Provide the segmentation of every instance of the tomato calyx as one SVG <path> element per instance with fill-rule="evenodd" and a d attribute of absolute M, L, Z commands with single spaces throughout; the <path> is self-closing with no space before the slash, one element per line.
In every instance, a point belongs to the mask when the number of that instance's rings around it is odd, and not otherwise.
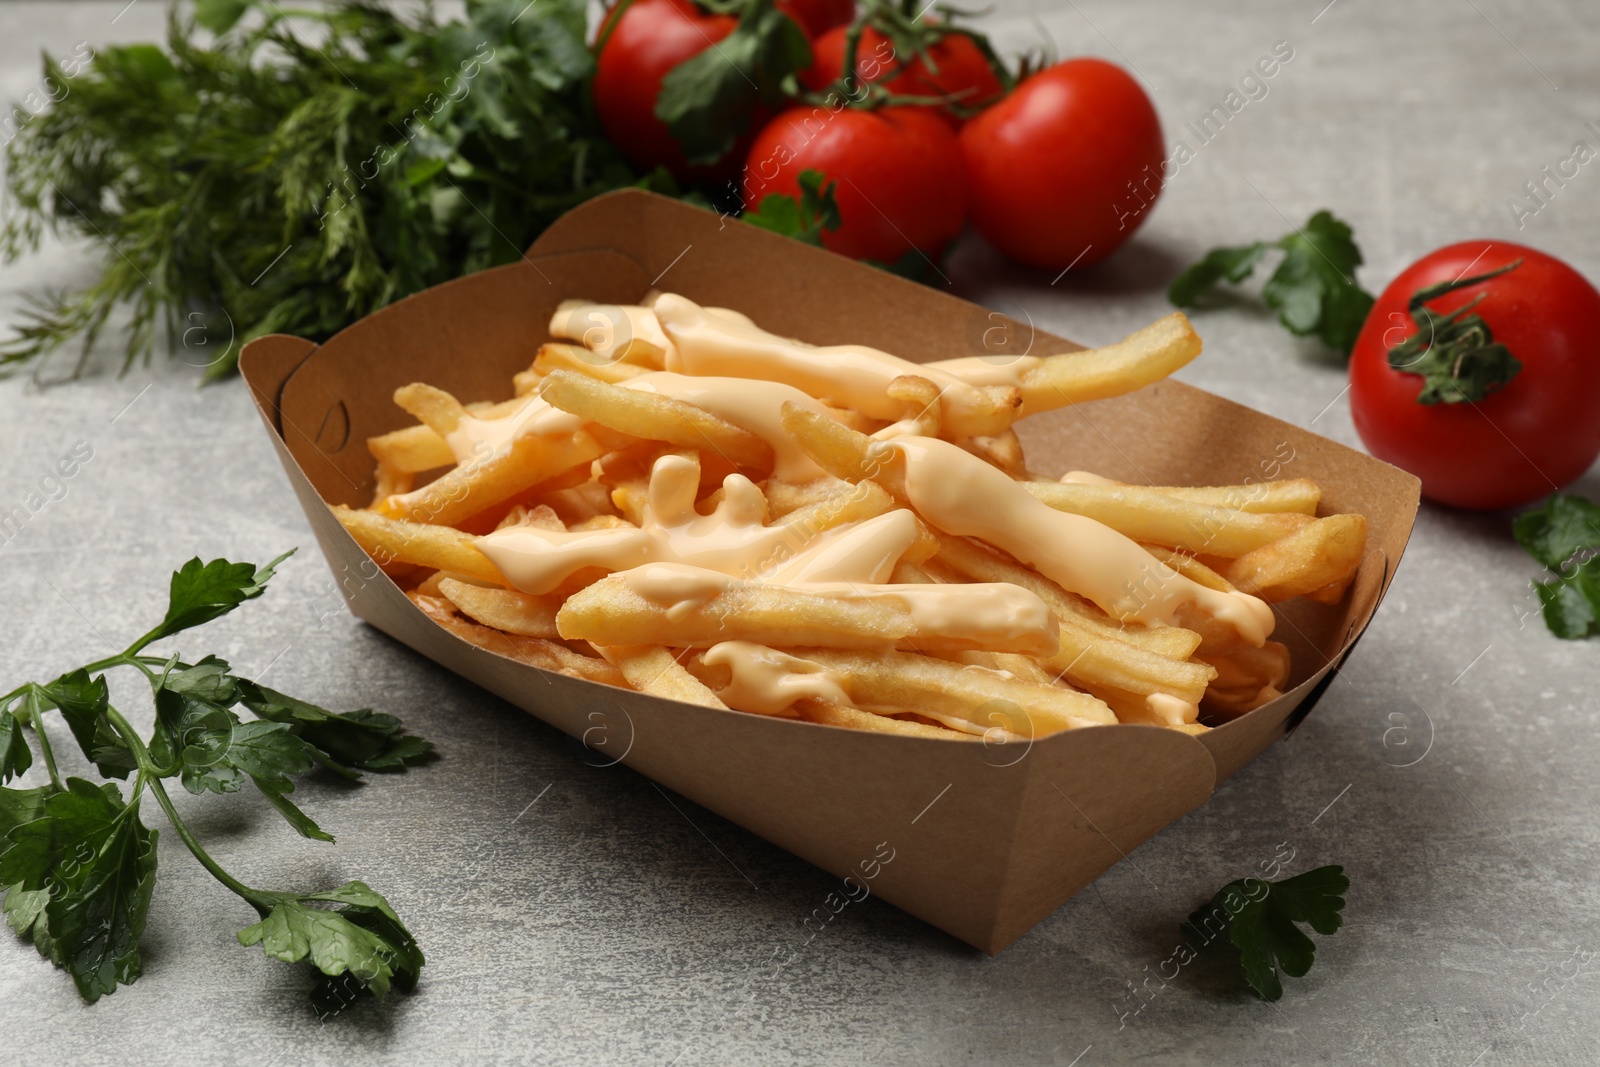
<path fill-rule="evenodd" d="M 1408 311 L 1418 331 L 1388 351 L 1388 365 L 1397 371 L 1422 377 L 1425 383 L 1415 402 L 1426 405 L 1478 402 L 1505 387 L 1524 366 L 1504 344 L 1495 341 L 1489 325 L 1472 310 L 1489 294 L 1481 292 L 1463 306 L 1442 316 L 1426 306 L 1431 301 L 1458 290 L 1490 280 L 1517 268 L 1523 261 L 1519 259 L 1500 269 L 1474 277 L 1456 280 L 1418 290 L 1409 301 Z"/>
<path fill-rule="evenodd" d="M 913 0 L 864 0 L 862 14 L 846 29 L 846 43 L 839 78 L 826 92 L 802 97 L 824 97 L 838 91 L 857 109 L 869 110 L 887 106 L 939 106 L 964 119 L 979 112 L 994 100 L 962 100 L 960 94 L 915 95 L 895 92 L 884 86 L 918 62 L 927 73 L 936 77 L 941 71 L 934 49 L 949 37 L 965 37 L 983 58 L 1006 94 L 1018 84 L 1015 74 L 1004 64 L 985 35 L 959 25 L 954 20 L 973 17 L 975 13 L 940 3 L 933 8 L 939 17 L 931 20 L 922 17 L 928 9 Z M 856 73 L 861 37 L 868 27 L 889 42 L 894 60 L 892 68 L 863 85 Z"/>

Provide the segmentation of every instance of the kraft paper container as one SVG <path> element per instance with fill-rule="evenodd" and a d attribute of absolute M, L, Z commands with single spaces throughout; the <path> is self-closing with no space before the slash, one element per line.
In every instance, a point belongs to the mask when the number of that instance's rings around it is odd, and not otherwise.
<path fill-rule="evenodd" d="M 1276 636 L 1292 648 L 1294 671 L 1285 696 L 1198 738 L 1145 725 L 1094 727 L 1006 746 L 882 735 L 680 704 L 538 670 L 466 643 L 426 619 L 346 534 L 325 505 L 366 505 L 373 491 L 373 465 L 364 440 L 411 421 L 390 399 L 394 388 L 413 381 L 431 382 L 467 400 L 506 398 L 513 373 L 528 367 L 556 305 L 565 298 L 634 303 L 653 286 L 745 312 L 772 331 L 817 343 L 861 342 L 919 361 L 971 354 L 1068 351 L 1080 346 L 1012 324 L 976 306 L 746 224 L 643 192 L 625 191 L 591 201 L 558 220 L 520 262 L 443 284 L 377 312 L 321 344 L 279 335 L 247 345 L 240 364 L 292 484 L 353 613 L 415 650 L 677 792 L 839 876 L 865 882 L 873 893 L 990 954 L 999 952 L 1159 829 L 1204 803 L 1218 784 L 1300 721 L 1373 615 L 1405 546 L 1418 504 L 1417 479 L 1318 436 L 1178 382 L 1027 419 L 1019 428 L 1032 468 L 1054 473 L 1078 467 L 1136 483 L 1232 484 L 1272 477 L 1310 476 L 1322 484 L 1324 512 L 1360 511 L 1371 521 L 1367 554 L 1343 604 L 1294 603 L 1282 610 Z"/>

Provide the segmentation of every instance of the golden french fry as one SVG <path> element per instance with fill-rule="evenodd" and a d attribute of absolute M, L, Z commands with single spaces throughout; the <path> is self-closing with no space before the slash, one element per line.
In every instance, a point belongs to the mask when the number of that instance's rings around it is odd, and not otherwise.
<path fill-rule="evenodd" d="M 577 345 L 546 343 L 538 351 L 530 372 L 544 377 L 557 370 L 571 371 L 593 379 L 615 384 L 648 372 L 650 368 L 634 363 L 600 359 L 587 349 Z"/>
<path fill-rule="evenodd" d="M 726 709 L 726 705 L 714 692 L 688 671 L 669 649 L 659 646 L 603 646 L 596 646 L 601 655 L 620 670 L 632 688 L 650 695 L 713 708 Z"/>
<path fill-rule="evenodd" d="M 1058 686 L 1062 684 L 1053 673 L 1045 670 L 1037 658 L 1017 654 L 971 650 L 951 653 L 941 656 L 954 662 L 983 667 L 999 672 L 1008 673 L 1023 681 L 1046 686 Z"/>
<path fill-rule="evenodd" d="M 1314 592 L 1349 578 L 1360 565 L 1366 543 L 1367 525 L 1365 517 L 1358 514 L 1343 514 L 1316 519 L 1298 531 L 1237 559 L 1223 571 L 1223 576 L 1244 592 L 1275 602 Z"/>
<path fill-rule="evenodd" d="M 793 403 L 784 403 L 781 416 L 784 428 L 802 447 L 809 456 L 830 475 L 851 482 L 874 481 L 902 503 L 907 501 L 904 480 L 904 461 L 899 451 L 883 442 L 878 442 L 824 416 Z"/>
<path fill-rule="evenodd" d="M 772 447 L 763 439 L 692 404 L 645 390 L 626 389 L 568 371 L 553 371 L 545 377 L 541 394 L 548 403 L 592 422 L 641 439 L 667 442 L 681 447 L 709 449 L 741 467 L 771 469 L 774 460 Z"/>
<path fill-rule="evenodd" d="M 1138 541 L 1182 549 L 1187 553 L 1236 558 L 1290 534 L 1313 520 L 1307 516 L 1291 513 L 1256 513 L 1213 506 L 1175 498 L 1159 490 L 1139 487 L 1032 481 L 1020 483 L 1037 499 L 1057 510 L 1092 518 Z"/>
<path fill-rule="evenodd" d="M 1311 479 L 1297 478 L 1235 485 L 1198 487 L 1174 486 L 1148 487 L 1153 490 L 1175 498 L 1209 506 L 1234 509 L 1256 513 L 1297 513 L 1314 516 L 1321 499 L 1321 488 Z"/>
<path fill-rule="evenodd" d="M 803 507 L 830 499 L 840 492 L 848 492 L 852 487 L 852 483 L 828 475 L 808 482 L 798 483 L 769 479 L 760 484 L 768 503 L 770 516 L 777 519 Z"/>
<path fill-rule="evenodd" d="M 1021 478 L 1026 474 L 1021 443 L 1014 430 L 1007 430 L 1004 434 L 988 437 L 969 438 L 958 442 L 963 448 L 983 458 L 990 463 L 1014 477 Z"/>
<path fill-rule="evenodd" d="M 1115 723 L 1116 719 L 1109 708 L 1097 698 L 1077 690 L 1020 680 L 985 668 L 907 652 L 884 650 L 870 653 L 824 648 L 793 648 L 790 654 L 821 665 L 839 682 L 857 706 L 909 707 L 936 720 L 946 716 L 975 725 L 981 730 L 997 727 L 1025 737 L 1037 737 L 1078 726 Z"/>
<path fill-rule="evenodd" d="M 454 396 L 443 390 L 423 383 L 412 383 L 395 389 L 394 402 L 442 437 L 446 437 L 456 429 L 462 419 L 468 417 L 469 412 Z"/>
<path fill-rule="evenodd" d="M 367 442 L 369 451 L 379 464 L 400 472 L 417 473 L 456 464 L 455 454 L 443 437 L 429 426 L 417 425 L 369 438 Z"/>
<path fill-rule="evenodd" d="M 1179 727 L 1196 721 L 1198 714 L 1198 705 L 1192 702 L 1172 701 L 1153 706 L 1147 696 L 1108 686 L 1098 686 L 1091 691 L 1112 709 L 1121 723 L 1173 727 Z"/>
<path fill-rule="evenodd" d="M 516 398 L 523 398 L 537 391 L 539 385 L 543 377 L 543 372 L 530 367 L 529 369 L 519 372 L 513 376 L 513 393 Z"/>
<path fill-rule="evenodd" d="M 804 540 L 832 528 L 877 517 L 895 508 L 896 503 L 888 493 L 874 483 L 866 481 L 852 485 L 846 482 L 832 482 L 834 490 L 825 498 L 791 511 L 780 520 L 779 524 L 795 531 Z"/>
<path fill-rule="evenodd" d="M 940 389 L 935 383 L 921 376 L 906 375 L 891 380 L 886 391 L 888 395 L 906 406 L 906 414 L 894 425 L 902 432 L 934 437 L 939 436 L 941 424 Z"/>
<path fill-rule="evenodd" d="M 794 707 L 800 718 L 809 722 L 865 731 L 929 738 L 938 740 L 974 741 L 976 737 L 958 731 L 854 709 L 843 705 L 810 698 L 798 700 Z"/>
<path fill-rule="evenodd" d="M 1353 582 L 1357 571 L 1353 568 L 1343 578 L 1305 594 L 1305 599 L 1318 603 L 1330 605 L 1336 605 L 1342 602 L 1350 586 Z"/>
<path fill-rule="evenodd" d="M 1201 354 L 1201 341 L 1182 312 L 1174 312 L 1128 336 L 1124 340 L 1102 348 L 1049 356 L 1022 377 L 1023 414 L 1033 414 L 1077 403 L 1122 395 L 1169 376 Z"/>
<path fill-rule="evenodd" d="M 1207 692 L 1204 702 L 1208 715 L 1215 719 L 1230 719 L 1260 706 L 1281 695 L 1287 684 L 1290 665 L 1289 652 L 1283 644 L 1268 641 L 1261 649 L 1241 648 L 1228 655 L 1209 657 L 1219 673 Z"/>
<path fill-rule="evenodd" d="M 609 488 L 598 481 L 591 480 L 579 486 L 546 492 L 537 497 L 539 502 L 551 508 L 566 525 L 571 526 L 601 516 L 616 517 L 616 509 L 611 501 Z"/>
<path fill-rule="evenodd" d="M 1152 627 L 1113 619 L 1087 600 L 1064 590 L 1056 583 L 997 551 L 972 540 L 935 532 L 941 548 L 936 559 L 967 579 L 986 582 L 1004 582 L 1020 586 L 1040 596 L 1063 623 L 1069 623 L 1092 639 L 1125 642 L 1146 651 L 1178 660 L 1186 660 L 1201 643 L 1200 634 L 1178 627 Z"/>
<path fill-rule="evenodd" d="M 414 484 L 414 473 L 399 470 L 379 462 L 376 472 L 373 499 L 374 506 L 388 496 L 411 491 Z"/>
<path fill-rule="evenodd" d="M 1234 587 L 1217 572 L 1191 555 L 1162 546 L 1149 544 L 1141 545 L 1155 559 L 1171 567 L 1185 577 L 1207 588 L 1225 592 L 1233 591 Z"/>
<path fill-rule="evenodd" d="M 1096 636 L 1075 627 L 1070 620 L 1062 620 L 1058 652 L 1040 659 L 1044 668 L 1091 690 L 1108 686 L 1145 696 L 1163 693 L 1189 703 L 1199 702 L 1215 672 L 1209 665 L 1190 660 L 1179 660 L 1142 649 L 1127 643 Z"/>
<path fill-rule="evenodd" d="M 448 601 L 408 594 L 431 619 L 460 638 L 488 651 L 546 670 L 622 688 L 629 688 L 621 671 L 602 659 L 582 655 L 554 641 L 506 633 L 462 619 L 441 608 Z M 436 604 L 426 604 L 426 600 L 436 600 Z"/>
<path fill-rule="evenodd" d="M 538 597 L 499 587 L 491 588 L 446 578 L 438 583 L 439 594 L 452 603 L 460 613 L 477 622 L 511 634 L 552 639 L 560 638 L 555 619 L 560 605 L 553 597 Z"/>
<path fill-rule="evenodd" d="M 622 576 L 612 576 L 593 583 L 568 598 L 556 617 L 562 637 L 611 644 L 669 644 L 675 647 L 705 647 L 733 639 L 774 646 L 802 645 L 865 649 L 885 649 L 904 641 L 908 647 L 931 650 L 979 648 L 1048 655 L 1056 648 L 1055 633 L 1039 630 L 979 632 L 962 618 L 921 621 L 902 598 L 874 593 L 870 586 L 853 593 L 818 592 L 792 587 L 734 583 L 706 598 L 664 607 L 636 593 Z"/>
<path fill-rule="evenodd" d="M 467 461 L 416 491 L 386 499 L 378 509 L 389 517 L 439 525 L 452 525 L 544 483 L 550 482 L 602 455 L 618 439 L 596 431 L 561 437 L 523 436 L 513 441 L 510 447 Z"/>
<path fill-rule="evenodd" d="M 396 562 L 419 565 L 458 574 L 497 585 L 505 585 L 505 580 L 494 566 L 476 547 L 474 536 L 449 527 L 392 519 L 370 511 L 333 506 L 331 510 L 359 545 L 381 566 Z"/>

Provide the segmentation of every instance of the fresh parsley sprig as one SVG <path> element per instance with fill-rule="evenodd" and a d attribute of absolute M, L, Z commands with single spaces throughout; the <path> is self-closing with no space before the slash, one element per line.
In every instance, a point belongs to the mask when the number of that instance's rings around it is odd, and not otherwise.
<path fill-rule="evenodd" d="M 1305 226 L 1273 242 L 1258 242 L 1243 246 L 1214 248 L 1177 278 L 1168 290 L 1169 301 L 1180 308 L 1194 307 L 1223 280 L 1237 285 L 1247 279 L 1270 251 L 1279 249 L 1284 255 L 1263 289 L 1263 299 L 1290 332 L 1299 336 L 1316 335 L 1326 346 L 1348 356 L 1375 299 L 1357 283 L 1354 271 L 1364 260 L 1352 237 L 1351 227 L 1325 210 L 1313 214 Z"/>
<path fill-rule="evenodd" d="M 1343 896 L 1351 885 L 1341 866 L 1330 864 L 1275 883 L 1253 878 L 1236 881 L 1220 889 L 1208 904 L 1191 914 L 1183 928 L 1186 938 L 1197 938 L 1204 949 L 1227 944 L 1237 949 L 1247 982 L 1265 1000 L 1276 1001 L 1284 994 L 1279 972 L 1295 977 L 1303 977 L 1314 963 L 1315 944 L 1295 923 L 1308 923 L 1318 934 L 1333 935 L 1342 925 Z"/>
<path fill-rule="evenodd" d="M 265 565 L 193 559 L 172 575 L 164 620 L 123 651 L 43 683 L 28 682 L 0 697 L 0 783 L 7 783 L 32 768 L 36 746 L 49 783 L 32 789 L 0 786 L 0 892 L 10 926 L 72 977 L 82 997 L 91 1002 L 140 977 L 140 943 L 155 883 L 157 833 L 140 818 L 146 796 L 153 797 L 188 850 L 210 874 L 253 907 L 261 920 L 239 932 L 239 941 L 286 962 L 308 960 L 323 976 L 312 998 L 321 1012 L 334 1011 L 364 989 L 383 998 L 391 988 L 412 989 L 426 960 L 388 901 L 359 880 L 322 893 L 253 888 L 229 874 L 206 852 L 172 804 L 164 783 L 177 778 L 190 793 L 234 793 L 250 782 L 305 838 L 334 841 L 289 798 L 297 778 L 318 765 L 354 781 L 365 771 L 395 772 L 434 756 L 431 743 L 406 733 L 398 719 L 365 709 L 341 715 L 235 675 L 225 661 L 211 655 L 194 662 L 143 653 L 153 643 L 226 614 L 261 593 L 286 554 Z M 130 667 L 149 680 L 156 712 L 153 734 L 143 739 L 110 700 L 105 670 Z M 49 712 L 58 711 L 78 746 L 103 777 L 132 782 L 126 794 L 116 783 L 61 777 L 45 724 Z M 234 709 L 242 706 L 257 717 L 246 722 Z"/>
<path fill-rule="evenodd" d="M 1593 553 L 1600 545 L 1600 506 L 1582 497 L 1570 494 L 1555 494 L 1542 507 L 1518 516 L 1513 525 L 1514 538 L 1533 557 L 1556 574 L 1553 579 L 1532 583 L 1541 604 L 1543 617 L 1550 631 L 1562 639 L 1581 639 L 1600 631 L 1600 557 Z"/>

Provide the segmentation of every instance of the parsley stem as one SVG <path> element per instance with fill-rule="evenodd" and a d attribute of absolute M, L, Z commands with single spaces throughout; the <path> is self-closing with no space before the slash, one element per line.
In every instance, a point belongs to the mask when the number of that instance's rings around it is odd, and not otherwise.
<path fill-rule="evenodd" d="M 202 847 L 177 812 L 161 781 L 162 769 L 155 766 L 145 745 L 131 725 L 116 709 L 108 706 L 106 712 L 107 718 L 134 755 L 139 770 L 134 792 L 135 798 L 147 784 L 179 836 L 196 860 L 223 885 L 250 903 L 264 917 L 269 909 L 260 904 L 258 893 L 226 872 Z"/>
<path fill-rule="evenodd" d="M 32 725 L 48 775 L 53 787 L 59 791 L 64 789 L 57 767 L 47 733 L 42 722 L 34 721 Z"/>
<path fill-rule="evenodd" d="M 196 860 L 219 882 L 252 905 L 264 918 L 270 909 L 259 902 L 257 892 L 227 873 L 202 847 L 177 812 L 160 779 L 151 777 L 149 781 L 150 788 L 175 831 Z"/>

